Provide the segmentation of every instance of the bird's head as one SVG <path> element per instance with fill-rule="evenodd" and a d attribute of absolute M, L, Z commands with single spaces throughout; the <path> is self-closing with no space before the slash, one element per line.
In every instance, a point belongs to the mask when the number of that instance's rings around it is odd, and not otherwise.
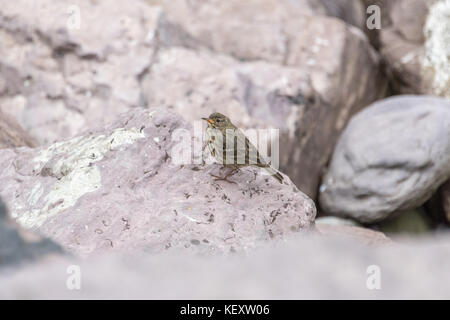
<path fill-rule="evenodd" d="M 224 115 L 216 112 L 216 113 L 211 114 L 208 118 L 201 118 L 204 120 L 208 122 L 208 127 L 211 127 L 217 129 L 228 128 L 232 125 L 230 119 Z"/>

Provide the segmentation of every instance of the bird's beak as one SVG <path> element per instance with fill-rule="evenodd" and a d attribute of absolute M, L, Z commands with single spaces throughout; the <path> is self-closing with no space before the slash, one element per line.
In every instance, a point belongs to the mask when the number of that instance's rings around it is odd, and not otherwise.
<path fill-rule="evenodd" d="M 204 120 L 211 124 L 215 123 L 214 122 L 214 120 L 206 118 L 202 118 L 202 120 Z"/>

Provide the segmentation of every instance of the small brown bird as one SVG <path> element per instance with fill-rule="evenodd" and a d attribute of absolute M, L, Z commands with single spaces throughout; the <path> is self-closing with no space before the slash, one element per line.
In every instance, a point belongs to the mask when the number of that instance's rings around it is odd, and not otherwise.
<path fill-rule="evenodd" d="M 281 183 L 283 182 L 283 176 L 262 157 L 257 149 L 249 140 L 242 131 L 237 128 L 225 115 L 218 113 L 213 113 L 207 118 L 201 118 L 209 123 L 206 132 L 206 145 L 214 158 L 225 167 L 232 169 L 223 177 L 213 176 L 218 180 L 224 180 L 230 182 L 227 178 L 241 168 L 252 165 L 265 169 L 271 175 Z"/>

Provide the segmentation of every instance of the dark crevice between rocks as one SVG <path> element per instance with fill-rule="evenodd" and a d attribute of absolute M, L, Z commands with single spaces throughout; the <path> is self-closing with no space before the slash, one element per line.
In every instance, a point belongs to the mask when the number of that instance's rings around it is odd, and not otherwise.
<path fill-rule="evenodd" d="M 25 240 L 19 231 L 18 226 L 8 219 L 6 207 L 0 199 L 0 268 L 12 268 L 27 262 L 31 262 L 50 254 L 65 254 L 62 248 L 51 240 L 47 238 L 43 238 L 37 241 L 33 241 L 33 242 Z"/>

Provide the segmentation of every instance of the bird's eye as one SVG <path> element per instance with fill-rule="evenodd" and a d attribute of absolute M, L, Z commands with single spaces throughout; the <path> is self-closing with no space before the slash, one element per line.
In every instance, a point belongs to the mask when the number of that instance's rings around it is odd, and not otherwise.
<path fill-rule="evenodd" d="M 219 118 L 219 119 L 216 120 L 216 122 L 222 122 L 223 120 Z"/>

